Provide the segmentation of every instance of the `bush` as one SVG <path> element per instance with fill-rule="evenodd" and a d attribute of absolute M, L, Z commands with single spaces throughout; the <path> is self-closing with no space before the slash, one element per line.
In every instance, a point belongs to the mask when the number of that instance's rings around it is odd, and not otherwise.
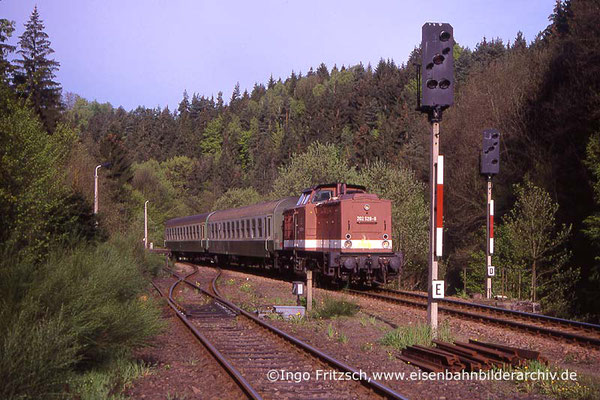
<path fill-rule="evenodd" d="M 98 246 L 80 245 L 72 249 L 53 252 L 45 263 L 39 265 L 24 261 L 6 258 L 0 264 L 0 287 L 3 300 L 0 304 L 0 377 L 4 385 L 0 389 L 0 398 L 32 397 L 37 398 L 56 397 L 75 370 L 90 370 L 127 353 L 134 347 L 145 345 L 160 329 L 159 311 L 152 301 L 141 295 L 147 284 L 141 273 L 149 271 L 147 256 L 136 252 L 134 243 L 122 237 Z"/>

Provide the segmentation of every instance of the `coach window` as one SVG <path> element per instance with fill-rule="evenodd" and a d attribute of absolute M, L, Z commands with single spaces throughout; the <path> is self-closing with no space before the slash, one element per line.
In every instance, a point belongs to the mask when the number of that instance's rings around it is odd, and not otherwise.
<path fill-rule="evenodd" d="M 267 233 L 267 238 L 270 238 L 271 236 L 271 228 L 270 219 L 271 218 L 267 219 L 266 227 Z"/>
<path fill-rule="evenodd" d="M 251 220 L 251 236 L 253 239 L 256 235 L 256 220 L 255 218 Z"/>
<path fill-rule="evenodd" d="M 259 218 L 258 221 L 258 237 L 261 238 L 262 238 L 263 234 L 262 236 L 262 218 Z"/>
<path fill-rule="evenodd" d="M 247 238 L 246 224 L 246 220 L 242 220 L 241 222 L 241 226 L 242 238 Z"/>

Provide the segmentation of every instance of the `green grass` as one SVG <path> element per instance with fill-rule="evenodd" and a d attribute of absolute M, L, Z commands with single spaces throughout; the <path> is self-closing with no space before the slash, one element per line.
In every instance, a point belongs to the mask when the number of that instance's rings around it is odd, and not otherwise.
<path fill-rule="evenodd" d="M 427 324 L 418 324 L 416 325 L 402 327 L 388 332 L 380 339 L 380 343 L 385 346 L 390 346 L 396 349 L 400 350 L 416 344 L 428 346 L 432 346 L 432 332 L 430 326 Z M 438 339 L 444 341 L 452 342 L 453 340 L 449 324 L 444 320 L 438 327 Z"/>
<path fill-rule="evenodd" d="M 600 383 L 597 381 L 593 382 L 589 379 L 578 376 L 577 380 L 561 379 L 540 379 L 532 380 L 523 375 L 523 379 L 518 379 L 514 381 L 520 391 L 531 393 L 539 393 L 557 399 L 591 400 L 597 399 L 600 392 Z M 570 371 L 553 366 L 546 365 L 537 361 L 530 361 L 525 365 L 518 368 L 514 368 L 508 367 L 507 370 L 511 371 L 524 373 L 529 372 L 555 373 L 557 377 L 567 378 Z"/>
<path fill-rule="evenodd" d="M 76 393 L 81 400 L 100 400 L 107 399 L 116 400 L 127 399 L 120 394 L 132 384 L 135 379 L 152 374 L 152 368 L 143 362 L 138 362 L 130 360 L 126 358 L 117 358 L 116 360 L 106 363 L 102 366 L 81 374 L 74 375 L 69 382 L 69 387 L 71 392 Z"/>
<path fill-rule="evenodd" d="M 251 283 L 249 282 L 244 282 L 244 283 L 240 285 L 239 289 L 242 291 L 246 293 L 248 293 L 252 292 L 253 289 Z"/>
<path fill-rule="evenodd" d="M 329 297 L 325 297 L 323 302 L 315 311 L 315 315 L 319 318 L 325 319 L 329 319 L 334 318 L 340 316 L 353 316 L 359 311 L 359 307 L 357 303 L 344 299 L 339 300 Z"/>

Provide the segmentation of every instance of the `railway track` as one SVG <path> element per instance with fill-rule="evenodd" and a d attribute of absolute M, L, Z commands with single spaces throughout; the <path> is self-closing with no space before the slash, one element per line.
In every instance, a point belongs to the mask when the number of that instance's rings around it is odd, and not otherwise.
<path fill-rule="evenodd" d="M 579 344 L 600 347 L 600 325 L 593 324 L 563 319 L 543 315 L 504 309 L 497 307 L 465 302 L 451 299 L 438 299 L 438 310 L 449 315 L 517 329 L 574 342 Z M 365 296 L 393 303 L 427 309 L 427 294 L 386 289 L 377 289 L 366 291 L 347 289 L 348 293 L 360 296 Z"/>
<path fill-rule="evenodd" d="M 258 399 L 300 398 L 315 399 L 324 398 L 342 399 L 381 398 L 404 399 L 404 397 L 378 382 L 370 380 L 367 376 L 311 346 L 266 323 L 236 306 L 222 297 L 217 289 L 217 280 L 222 271 L 216 270 L 214 276 L 199 276 L 192 278 L 194 273 L 182 276 L 173 271 L 168 271 L 178 279 L 169 289 L 168 302 L 179 316 L 234 379 L 249 398 Z M 173 298 L 173 293 L 181 282 L 195 289 L 201 296 L 189 297 L 183 300 Z M 341 380 L 331 379 L 333 376 L 354 378 Z"/>

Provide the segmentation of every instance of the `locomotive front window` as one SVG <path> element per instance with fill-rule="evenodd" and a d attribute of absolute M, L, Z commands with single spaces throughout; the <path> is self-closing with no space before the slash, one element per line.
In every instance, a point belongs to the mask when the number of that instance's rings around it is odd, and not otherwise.
<path fill-rule="evenodd" d="M 329 200 L 332 196 L 333 192 L 330 190 L 320 190 L 315 194 L 313 198 L 312 203 L 315 203 Z"/>

